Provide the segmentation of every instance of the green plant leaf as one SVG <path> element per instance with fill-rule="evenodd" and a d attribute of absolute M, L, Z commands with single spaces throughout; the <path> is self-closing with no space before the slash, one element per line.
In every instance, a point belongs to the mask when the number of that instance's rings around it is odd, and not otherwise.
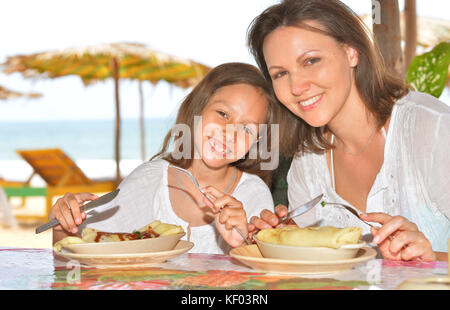
<path fill-rule="evenodd" d="M 408 70 L 406 81 L 409 83 L 418 91 L 430 94 L 438 98 L 440 97 L 445 87 L 446 81 L 448 74 L 448 70 L 450 63 L 450 41 L 448 42 L 443 42 L 434 47 L 431 51 L 414 58 Z"/>

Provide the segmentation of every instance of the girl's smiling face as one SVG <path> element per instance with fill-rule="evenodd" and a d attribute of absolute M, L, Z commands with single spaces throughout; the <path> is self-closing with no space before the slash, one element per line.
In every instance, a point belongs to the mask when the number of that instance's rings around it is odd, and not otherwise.
<path fill-rule="evenodd" d="M 356 66 L 358 62 L 357 52 L 353 48 L 342 45 L 332 38 L 323 34 L 297 27 L 289 26 L 277 28 L 266 37 L 263 46 L 264 55 L 268 71 L 271 77 L 275 93 L 280 102 L 296 115 L 313 127 L 320 127 L 329 123 L 339 112 L 349 98 L 354 82 L 353 72 L 352 68 Z M 307 22 L 310 26 L 321 29 L 317 23 Z"/>
<path fill-rule="evenodd" d="M 196 156 L 200 155 L 203 160 L 208 166 L 217 167 L 234 162 L 245 156 L 251 147 L 257 142 L 259 134 L 259 124 L 265 123 L 267 111 L 267 100 L 261 91 L 253 86 L 245 84 L 236 84 L 219 88 L 213 95 L 202 111 L 201 125 L 201 131 L 199 131 L 200 125 L 195 130 L 195 148 Z M 197 143 L 201 140 L 201 144 Z"/>

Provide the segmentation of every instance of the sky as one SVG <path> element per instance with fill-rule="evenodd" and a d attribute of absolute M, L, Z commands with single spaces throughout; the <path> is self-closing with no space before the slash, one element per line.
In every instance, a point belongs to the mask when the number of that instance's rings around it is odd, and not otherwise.
<path fill-rule="evenodd" d="M 7 56 L 33 53 L 55 49 L 115 42 L 132 42 L 144 44 L 154 49 L 177 56 L 187 58 L 213 67 L 225 62 L 237 61 L 255 64 L 246 45 L 246 32 L 251 21 L 267 7 L 280 2 L 276 0 L 109 0 L 66 0 L 62 1 L 50 0 L 2 0 L 0 15 L 0 26 L 2 37 L 0 48 L 0 63 L 5 61 Z M 115 119 L 114 101 L 114 86 L 112 80 L 85 87 L 78 77 L 72 76 L 50 80 L 26 80 L 19 74 L 6 75 L 0 72 L 0 85 L 20 92 L 37 92 L 43 95 L 40 99 L 19 99 L 0 102 L 0 121 L 30 121 L 88 119 Z M 144 82 L 145 118 L 174 116 L 178 106 L 189 91 L 161 82 L 155 86 Z M 121 80 L 120 85 L 121 114 L 124 119 L 138 118 L 139 114 L 139 104 L 138 85 L 137 81 Z M 418 11 L 419 15 L 449 19 L 450 0 L 417 0 Z M 357 14 L 371 13 L 371 0 L 344 0 Z M 441 100 L 450 105 L 450 95 L 447 89 Z M 399 0 L 401 8 L 405 1 Z"/>

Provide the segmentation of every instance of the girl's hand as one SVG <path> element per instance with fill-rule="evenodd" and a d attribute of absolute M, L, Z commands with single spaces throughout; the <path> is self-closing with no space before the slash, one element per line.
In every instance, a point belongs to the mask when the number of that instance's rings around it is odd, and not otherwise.
<path fill-rule="evenodd" d="M 281 227 L 287 225 L 296 225 L 294 221 L 290 220 L 282 224 L 279 224 L 280 219 L 288 213 L 288 208 L 283 205 L 277 205 L 275 208 L 275 213 L 268 210 L 264 210 L 260 213 L 260 217 L 255 216 L 250 219 L 249 228 L 249 233 L 251 237 L 259 231 L 263 229 L 277 227 Z"/>
<path fill-rule="evenodd" d="M 83 202 L 94 200 L 98 198 L 98 196 L 87 192 L 73 194 L 71 193 L 66 193 L 63 197 L 59 198 L 56 202 L 52 207 L 49 214 L 49 219 L 56 218 L 59 222 L 61 224 L 53 228 L 56 230 L 64 230 L 70 233 L 78 233 L 78 228 L 77 226 L 81 224 L 86 217 L 86 213 L 81 211 L 80 207 L 85 203 Z"/>
<path fill-rule="evenodd" d="M 366 221 L 382 223 L 382 227 L 378 229 L 372 228 L 371 231 L 374 237 L 373 242 L 377 243 L 382 254 L 385 259 L 396 260 L 436 261 L 436 256 L 432 249 L 431 243 L 418 229 L 417 225 L 400 216 L 392 216 L 382 213 L 370 213 L 365 215 L 361 215 L 361 218 Z"/>
<path fill-rule="evenodd" d="M 237 200 L 233 197 L 225 194 L 212 186 L 204 187 L 204 192 L 211 198 L 214 203 L 213 205 L 205 196 L 203 199 L 204 203 L 211 208 L 214 214 L 216 227 L 219 232 L 227 243 L 232 247 L 237 247 L 246 244 L 242 237 L 234 228 L 235 226 L 242 231 L 245 236 L 248 236 L 248 227 L 246 213 L 241 202 Z"/>

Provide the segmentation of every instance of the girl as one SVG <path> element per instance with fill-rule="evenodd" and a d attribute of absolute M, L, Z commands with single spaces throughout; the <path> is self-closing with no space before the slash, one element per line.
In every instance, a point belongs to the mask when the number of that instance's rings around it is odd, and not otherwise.
<path fill-rule="evenodd" d="M 285 120 L 280 122 L 280 133 L 284 142 L 282 151 L 289 157 L 295 154 L 288 175 L 288 194 L 290 206 L 295 207 L 324 192 L 327 201 L 352 205 L 362 213 L 361 218 L 367 221 L 381 223 L 381 228 L 371 230 L 344 209 L 332 207 L 317 207 L 295 220 L 299 226 L 316 225 L 361 226 L 367 234 L 371 232 L 385 259 L 424 260 L 446 259 L 447 240 L 450 236 L 450 190 L 448 148 L 450 137 L 450 108 L 431 96 L 411 91 L 404 82 L 388 74 L 380 54 L 363 23 L 350 9 L 338 0 L 287 0 L 269 8 L 254 20 L 249 33 L 249 46 L 267 80 L 271 82 L 277 98 L 286 109 Z M 277 225 L 279 217 L 267 210 L 258 218 L 251 218 L 251 229 Z M 278 206 L 275 213 L 282 217 L 287 211 L 286 206 Z M 289 124 L 288 135 L 282 124 Z"/>
<path fill-rule="evenodd" d="M 232 227 L 237 226 L 246 236 L 248 232 L 248 217 L 258 215 L 264 208 L 273 209 L 273 202 L 269 188 L 261 178 L 267 179 L 270 171 L 261 170 L 260 166 L 263 162 L 259 152 L 249 152 L 258 146 L 263 140 L 270 141 L 270 131 L 259 132 L 259 124 L 272 124 L 277 114 L 277 108 L 269 85 L 255 66 L 241 63 L 228 63 L 211 70 L 184 100 L 179 110 L 175 125 L 165 138 L 161 152 L 135 169 L 120 185 L 120 194 L 110 203 L 96 208 L 97 215 L 86 219 L 86 215 L 80 212 L 80 205 L 97 197 L 88 193 L 68 194 L 57 200 L 50 213 L 50 218 L 56 217 L 62 225 L 54 228 L 54 243 L 68 234 L 77 233 L 87 226 L 109 232 L 130 232 L 155 220 L 182 226 L 187 233 L 187 239 L 194 243 L 193 252 L 214 253 L 227 253 L 230 248 L 243 245 L 245 241 Z M 188 176 L 168 166 L 173 165 L 189 170 L 215 204 L 212 204 L 200 193 Z M 120 206 L 115 210 L 110 208 L 115 206 Z M 169 147 L 173 147 L 172 151 L 168 153 Z"/>

